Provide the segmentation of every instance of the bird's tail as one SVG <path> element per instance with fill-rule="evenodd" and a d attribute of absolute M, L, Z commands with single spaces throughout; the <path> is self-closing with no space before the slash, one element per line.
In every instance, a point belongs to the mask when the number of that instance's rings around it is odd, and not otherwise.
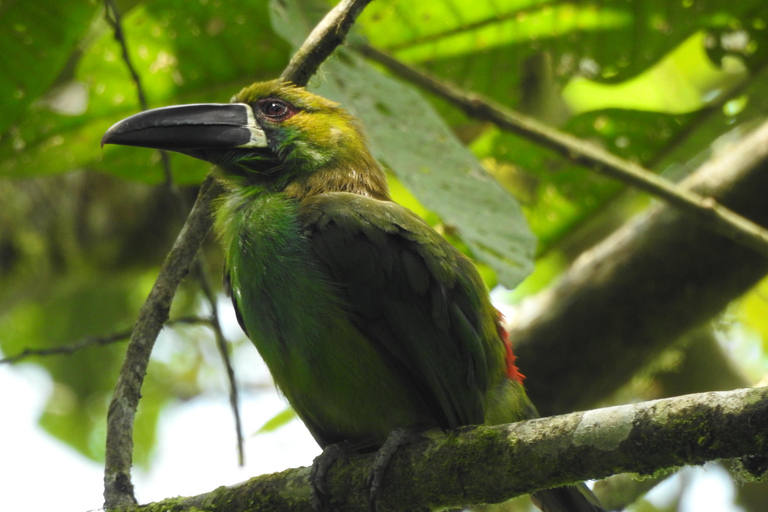
<path fill-rule="evenodd" d="M 531 495 L 533 503 L 544 512 L 605 512 L 605 510 L 600 504 L 598 499 L 584 483 L 549 489 L 537 492 Z"/>

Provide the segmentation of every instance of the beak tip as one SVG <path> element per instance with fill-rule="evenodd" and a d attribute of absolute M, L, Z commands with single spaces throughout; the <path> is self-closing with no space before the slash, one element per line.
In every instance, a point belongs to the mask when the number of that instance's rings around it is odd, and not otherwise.
<path fill-rule="evenodd" d="M 106 144 L 110 144 L 113 138 L 114 133 L 113 126 L 108 129 L 104 134 L 100 142 L 100 145 L 102 149 Z"/>

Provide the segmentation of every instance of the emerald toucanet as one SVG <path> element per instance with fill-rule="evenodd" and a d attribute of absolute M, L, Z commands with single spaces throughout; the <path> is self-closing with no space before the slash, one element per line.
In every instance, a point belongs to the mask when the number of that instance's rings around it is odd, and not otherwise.
<path fill-rule="evenodd" d="M 217 223 L 226 253 L 225 277 L 240 324 L 266 361 L 276 384 L 322 448 L 342 441 L 359 450 L 380 447 L 394 429 L 449 429 L 465 425 L 508 423 L 536 416 L 525 392 L 509 340 L 475 266 L 418 216 L 391 200 L 384 172 L 371 154 L 357 121 L 338 104 L 276 79 L 246 87 L 228 104 L 181 105 L 145 111 L 117 123 L 107 131 L 101 143 L 118 144 L 172 150 L 213 163 L 229 190 L 217 203 Z M 551 512 L 600 511 L 575 485 L 536 493 L 540 507 Z"/>

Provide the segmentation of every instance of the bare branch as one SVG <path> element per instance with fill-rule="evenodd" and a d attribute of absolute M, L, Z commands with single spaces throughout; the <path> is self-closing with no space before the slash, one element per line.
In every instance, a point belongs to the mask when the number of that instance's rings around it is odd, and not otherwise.
<path fill-rule="evenodd" d="M 343 43 L 346 36 L 357 18 L 362 11 L 372 0 L 342 0 L 335 6 L 311 32 L 304 43 L 295 54 L 280 77 L 299 86 L 306 86 L 311 76 L 315 74 L 320 65 L 326 60 L 335 49 Z"/>
<path fill-rule="evenodd" d="M 110 335 L 101 337 L 89 336 L 78 342 L 72 344 L 43 349 L 33 349 L 27 348 L 15 355 L 0 360 L 0 364 L 14 364 L 28 358 L 35 356 L 69 355 L 88 347 L 97 346 L 102 346 L 124 341 L 130 337 L 132 330 L 129 329 L 124 331 L 119 331 Z"/>
<path fill-rule="evenodd" d="M 89 347 L 102 346 L 124 341 L 131 337 L 132 329 L 117 332 L 107 336 L 89 336 L 78 342 L 72 344 L 43 349 L 35 349 L 27 348 L 15 355 L 0 360 L 0 364 L 14 364 L 31 357 L 45 357 L 55 355 L 70 355 Z M 211 319 L 193 316 L 176 318 L 166 323 L 168 327 L 180 324 L 196 324 L 211 325 Z"/>
<path fill-rule="evenodd" d="M 210 175 L 203 183 L 197 200 L 191 211 L 186 223 L 164 263 L 153 287 L 138 316 L 108 413 L 105 476 L 105 509 L 135 504 L 130 476 L 133 446 L 133 425 L 141 388 L 152 348 L 159 332 L 167 320 L 172 300 L 181 281 L 188 273 L 196 253 L 213 224 L 209 209 L 210 201 L 221 193 L 221 187 Z"/>
<path fill-rule="evenodd" d="M 768 438 L 768 387 L 698 394 L 489 427 L 468 427 L 436 439 L 426 439 L 401 448 L 392 458 L 377 505 L 378 510 L 429 510 L 483 503 L 497 503 L 542 489 L 623 472 L 653 474 L 661 469 L 727 458 L 766 454 Z M 170 510 L 176 512 L 193 509 L 238 511 L 279 510 L 283 512 L 311 510 L 308 467 L 254 478 L 244 483 L 188 498 L 180 498 L 136 508 L 134 510 Z M 330 498 L 329 509 L 342 512 L 368 510 L 366 480 L 375 454 L 353 456 L 332 465 L 327 480 Z"/>
<path fill-rule="evenodd" d="M 451 103 L 471 117 L 492 122 L 502 129 L 519 135 L 555 151 L 586 168 L 596 170 L 662 199 L 690 216 L 705 227 L 768 257 L 768 231 L 720 204 L 712 198 L 704 196 L 676 184 L 638 165 L 620 158 L 597 146 L 494 103 L 477 95 L 461 91 L 368 45 L 361 45 L 357 48 L 362 54 L 384 65 L 391 71 Z"/>
<path fill-rule="evenodd" d="M 148 110 L 148 105 L 142 84 L 140 76 L 133 65 L 129 53 L 126 39 L 122 27 L 121 15 L 119 11 L 112 0 L 104 0 L 105 6 L 105 19 L 112 28 L 114 37 L 121 48 L 122 54 L 122 58 L 128 70 L 135 85 L 140 106 L 144 110 Z M 164 173 L 165 187 L 175 195 L 179 195 L 178 189 L 174 185 L 169 157 L 166 151 L 160 150 L 161 159 Z"/>

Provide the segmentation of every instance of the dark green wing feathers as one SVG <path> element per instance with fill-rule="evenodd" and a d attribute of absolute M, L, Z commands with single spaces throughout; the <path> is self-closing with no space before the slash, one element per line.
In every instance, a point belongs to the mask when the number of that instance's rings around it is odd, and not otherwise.
<path fill-rule="evenodd" d="M 489 355 L 488 325 L 495 325 L 484 287 L 471 263 L 413 213 L 397 204 L 341 192 L 323 194 L 304 200 L 299 208 L 299 221 L 314 253 L 343 297 L 349 318 L 365 337 L 375 343 L 382 356 L 391 360 L 424 396 L 424 403 L 429 404 L 437 424 L 444 428 L 483 422 L 483 395 L 487 387 Z"/>

